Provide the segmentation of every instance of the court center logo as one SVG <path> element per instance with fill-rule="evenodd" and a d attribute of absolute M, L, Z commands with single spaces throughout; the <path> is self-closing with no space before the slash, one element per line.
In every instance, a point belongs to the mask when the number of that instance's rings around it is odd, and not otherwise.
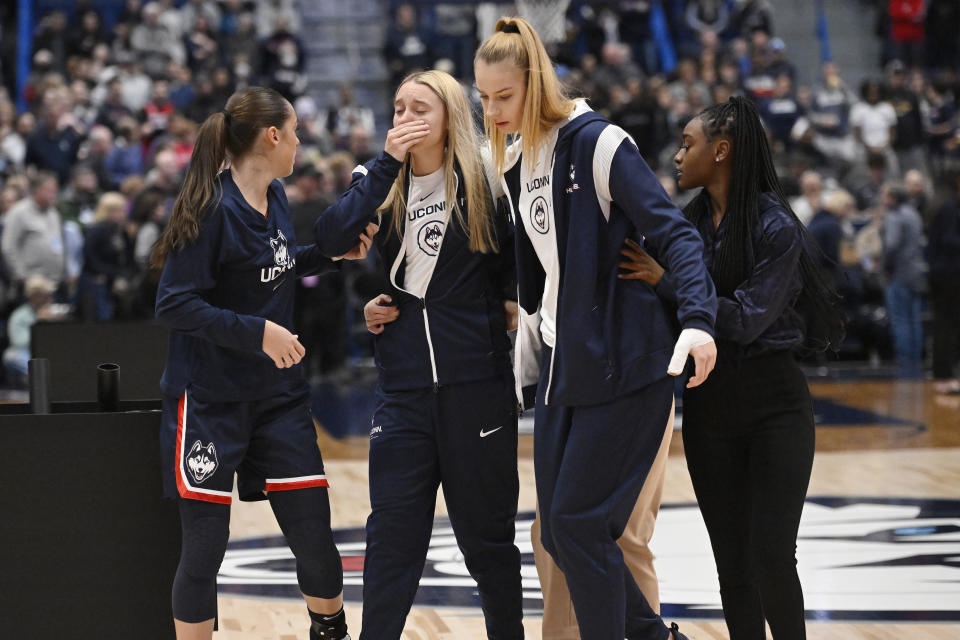
<path fill-rule="evenodd" d="M 219 465 L 215 446 L 212 442 L 204 446 L 198 439 L 191 448 L 186 457 L 186 465 L 196 483 L 201 484 L 215 472 Z"/>
<path fill-rule="evenodd" d="M 960 569 L 960 501 L 868 498 L 822 498 L 807 499 L 798 540 L 798 566 L 809 619 L 892 621 L 903 620 L 960 621 L 956 603 Z M 663 615 L 668 618 L 722 618 L 719 591 L 709 540 L 696 504 L 663 504 L 652 543 L 660 583 Z M 218 578 L 219 592 L 300 599 L 294 559 L 281 536 L 231 541 Z M 467 571 L 448 520 L 437 516 L 416 601 L 418 605 L 471 608 L 481 607 L 475 584 Z M 356 603 L 361 601 L 365 542 L 363 528 L 337 529 L 334 534 L 344 564 L 344 599 Z M 534 513 L 518 513 L 516 543 L 522 555 L 521 576 L 525 611 L 541 611 L 542 599 L 529 536 Z"/>
<path fill-rule="evenodd" d="M 531 225 L 539 234 L 548 234 L 550 222 L 547 207 L 547 202 L 543 196 L 538 196 L 532 203 L 530 211 L 530 219 Z"/>
<path fill-rule="evenodd" d="M 430 256 L 436 256 L 439 252 L 442 242 L 445 225 L 443 221 L 432 221 L 422 226 L 418 233 L 418 247 L 425 253 Z"/>

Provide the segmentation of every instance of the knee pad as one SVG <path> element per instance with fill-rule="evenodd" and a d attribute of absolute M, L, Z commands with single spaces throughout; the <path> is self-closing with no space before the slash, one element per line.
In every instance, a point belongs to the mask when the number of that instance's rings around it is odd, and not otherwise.
<path fill-rule="evenodd" d="M 227 546 L 229 535 L 229 520 L 216 516 L 209 516 L 199 518 L 185 525 L 183 532 L 180 567 L 189 575 L 195 578 L 215 578 L 222 562 Z"/>
<path fill-rule="evenodd" d="M 341 559 L 334 543 L 330 526 L 329 509 L 325 488 L 311 488 L 271 493 L 270 499 L 276 516 L 288 544 L 296 559 L 298 582 L 302 592 L 309 596 L 328 599 L 341 594 L 343 577 Z"/>
<path fill-rule="evenodd" d="M 172 598 L 173 613 L 175 618 L 184 622 L 195 623 L 206 621 L 216 616 L 216 577 L 225 552 L 229 535 L 229 508 L 222 505 L 217 505 L 184 499 L 181 503 L 182 540 L 180 561 L 174 580 Z"/>

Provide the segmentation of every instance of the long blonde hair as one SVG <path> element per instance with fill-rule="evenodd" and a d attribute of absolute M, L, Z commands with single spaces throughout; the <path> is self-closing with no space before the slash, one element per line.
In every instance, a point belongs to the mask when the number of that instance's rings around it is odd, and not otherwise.
<path fill-rule="evenodd" d="M 429 70 L 411 74 L 401 82 L 400 87 L 409 82 L 415 82 L 427 86 L 437 95 L 444 107 L 447 121 L 446 150 L 443 163 L 446 199 L 459 224 L 468 234 L 470 251 L 485 253 L 499 250 L 493 223 L 493 208 L 479 151 L 479 138 L 471 116 L 471 111 L 462 87 L 452 76 L 442 71 Z M 403 228 L 407 207 L 406 197 L 411 158 L 408 152 L 399 174 L 379 211 L 388 215 L 390 222 L 398 236 Z M 463 180 L 469 219 L 466 221 L 456 196 L 455 162 L 459 164 Z"/>
<path fill-rule="evenodd" d="M 536 161 L 536 152 L 549 130 L 570 116 L 576 103 L 567 96 L 542 42 L 533 27 L 524 19 L 517 17 L 502 17 L 497 22 L 494 33 L 479 47 L 474 59 L 490 65 L 506 61 L 525 73 L 526 93 L 520 131 L 523 158 L 532 166 Z M 506 135 L 484 114 L 484 127 L 490 142 L 494 164 L 499 175 L 503 173 L 505 160 Z"/>

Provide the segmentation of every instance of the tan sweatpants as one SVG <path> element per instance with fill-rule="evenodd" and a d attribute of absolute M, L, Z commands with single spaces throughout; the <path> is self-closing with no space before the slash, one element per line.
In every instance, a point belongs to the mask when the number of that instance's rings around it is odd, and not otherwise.
<path fill-rule="evenodd" d="M 660 610 L 658 581 L 653 562 L 653 555 L 648 546 L 653 534 L 656 519 L 660 506 L 666 466 L 674 421 L 674 406 L 670 413 L 662 442 L 623 534 L 618 540 L 625 562 L 639 587 L 655 612 Z M 539 510 L 531 531 L 535 561 L 543 595 L 544 608 L 542 627 L 542 640 L 581 640 L 577 622 L 564 575 L 552 558 L 543 548 L 540 539 Z"/>

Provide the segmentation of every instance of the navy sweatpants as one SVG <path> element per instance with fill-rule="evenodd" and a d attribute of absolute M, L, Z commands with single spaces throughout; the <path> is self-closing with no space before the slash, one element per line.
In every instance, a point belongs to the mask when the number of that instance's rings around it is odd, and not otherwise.
<path fill-rule="evenodd" d="M 593 640 L 660 640 L 668 636 L 668 629 L 650 606 L 626 566 L 616 541 L 622 534 L 662 440 L 665 423 L 672 407 L 673 379 L 668 377 L 605 404 L 573 407 L 543 404 L 551 352 L 545 345 L 537 396 L 534 433 L 534 462 L 543 546 L 557 562 L 567 581 L 581 636 Z"/>
<path fill-rule="evenodd" d="M 519 485 L 517 467 L 517 415 L 511 376 L 500 378 L 412 391 L 388 392 L 378 388 L 369 455 L 369 483 L 372 511 L 367 521 L 361 640 L 394 640 L 400 637 L 422 575 L 431 533 L 438 486 L 442 485 L 452 527 L 469 573 L 476 580 L 490 640 L 523 638 L 520 555 L 514 541 Z"/>

